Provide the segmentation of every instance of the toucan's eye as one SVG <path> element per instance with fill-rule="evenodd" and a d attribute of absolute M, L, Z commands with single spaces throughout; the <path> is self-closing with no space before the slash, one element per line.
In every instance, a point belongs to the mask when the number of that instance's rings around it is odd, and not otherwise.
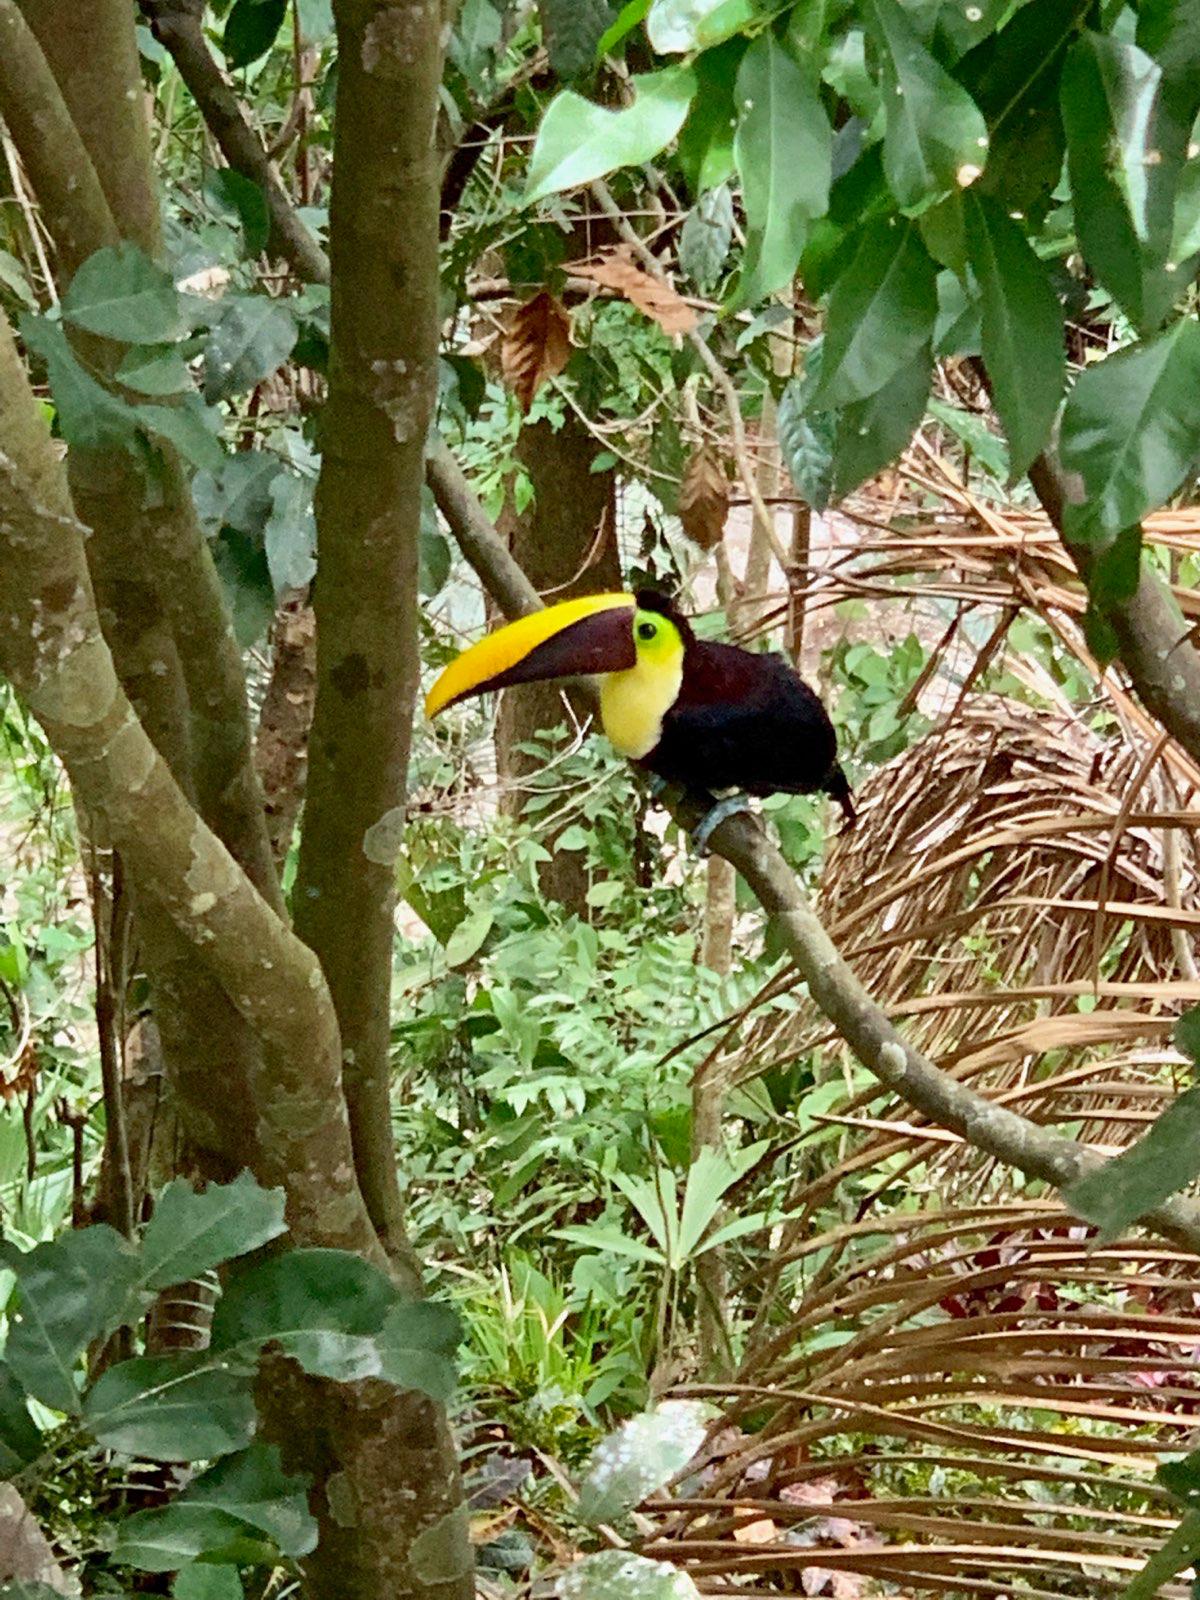
<path fill-rule="evenodd" d="M 638 625 L 638 636 L 643 640 L 649 641 L 655 637 L 657 630 L 656 626 L 653 622 L 645 621 Z"/>

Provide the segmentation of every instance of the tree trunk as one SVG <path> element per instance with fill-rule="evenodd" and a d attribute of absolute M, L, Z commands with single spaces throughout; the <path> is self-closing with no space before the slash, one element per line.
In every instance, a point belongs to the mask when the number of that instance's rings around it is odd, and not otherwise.
<path fill-rule="evenodd" d="M 615 487 L 612 472 L 590 470 L 601 448 L 572 411 L 557 431 L 544 419 L 522 429 L 516 452 L 530 474 L 535 500 L 523 514 L 512 518 L 511 548 L 514 557 L 549 604 L 589 592 L 620 589 L 622 585 L 615 521 Z M 559 687 L 549 684 L 525 685 L 502 696 L 496 727 L 497 766 L 506 790 L 505 806 L 513 814 L 520 814 L 523 800 L 521 784 L 541 764 L 518 747 L 559 726 L 567 719 Z M 538 868 L 542 892 L 579 916 L 586 917 L 588 880 L 584 855 L 576 851 L 554 851 L 558 829 L 541 841 L 553 857 Z"/>

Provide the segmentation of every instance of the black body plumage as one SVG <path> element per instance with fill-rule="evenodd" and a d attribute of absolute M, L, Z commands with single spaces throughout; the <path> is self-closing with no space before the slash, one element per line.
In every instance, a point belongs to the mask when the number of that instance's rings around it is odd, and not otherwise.
<path fill-rule="evenodd" d="M 666 615 L 679 630 L 685 646 L 681 692 L 664 717 L 660 741 L 639 764 L 659 776 L 701 795 L 736 789 L 750 796 L 824 791 L 837 801 L 850 821 L 855 817 L 849 785 L 837 759 L 836 733 L 821 700 L 780 655 L 754 653 L 735 646 L 697 639 L 690 625 L 669 600 L 656 592 L 643 590 L 637 594 L 638 607 Z"/>

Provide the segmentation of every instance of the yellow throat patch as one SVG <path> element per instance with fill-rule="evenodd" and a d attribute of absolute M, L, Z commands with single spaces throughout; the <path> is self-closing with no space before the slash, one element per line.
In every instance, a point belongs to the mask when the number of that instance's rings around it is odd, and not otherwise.
<path fill-rule="evenodd" d="M 677 627 L 667 618 L 655 612 L 637 610 L 633 621 L 637 660 L 633 668 L 599 677 L 602 726 L 607 737 L 620 754 L 633 761 L 647 756 L 660 741 L 663 718 L 678 697 L 682 683 L 685 645 Z"/>

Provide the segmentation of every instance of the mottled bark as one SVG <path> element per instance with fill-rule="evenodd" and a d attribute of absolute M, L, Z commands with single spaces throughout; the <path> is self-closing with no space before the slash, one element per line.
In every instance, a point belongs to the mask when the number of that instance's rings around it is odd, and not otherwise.
<path fill-rule="evenodd" d="M 550 604 L 583 593 L 622 587 L 615 521 L 615 487 L 612 473 L 591 471 L 600 447 L 575 414 L 569 412 L 560 429 L 543 420 L 523 428 L 516 450 L 530 477 L 535 497 L 524 513 L 512 516 L 510 544 L 515 560 Z M 514 815 L 520 813 L 525 795 L 521 785 L 542 764 L 519 747 L 564 724 L 567 719 L 559 687 L 551 684 L 529 684 L 502 695 L 496 725 L 496 747 L 499 775 L 508 787 L 505 804 Z M 589 881 L 584 853 L 576 851 L 555 852 L 558 829 L 541 840 L 552 857 L 539 866 L 539 883 L 545 894 L 579 916 L 586 917 Z"/>
<path fill-rule="evenodd" d="M 288 597 L 279 607 L 272 632 L 273 652 L 271 674 L 260 712 L 256 743 L 256 761 L 263 792 L 270 840 L 277 867 L 281 870 L 290 848 L 304 792 L 308 741 L 315 695 L 316 643 L 314 614 L 306 596 L 299 594 Z"/>

